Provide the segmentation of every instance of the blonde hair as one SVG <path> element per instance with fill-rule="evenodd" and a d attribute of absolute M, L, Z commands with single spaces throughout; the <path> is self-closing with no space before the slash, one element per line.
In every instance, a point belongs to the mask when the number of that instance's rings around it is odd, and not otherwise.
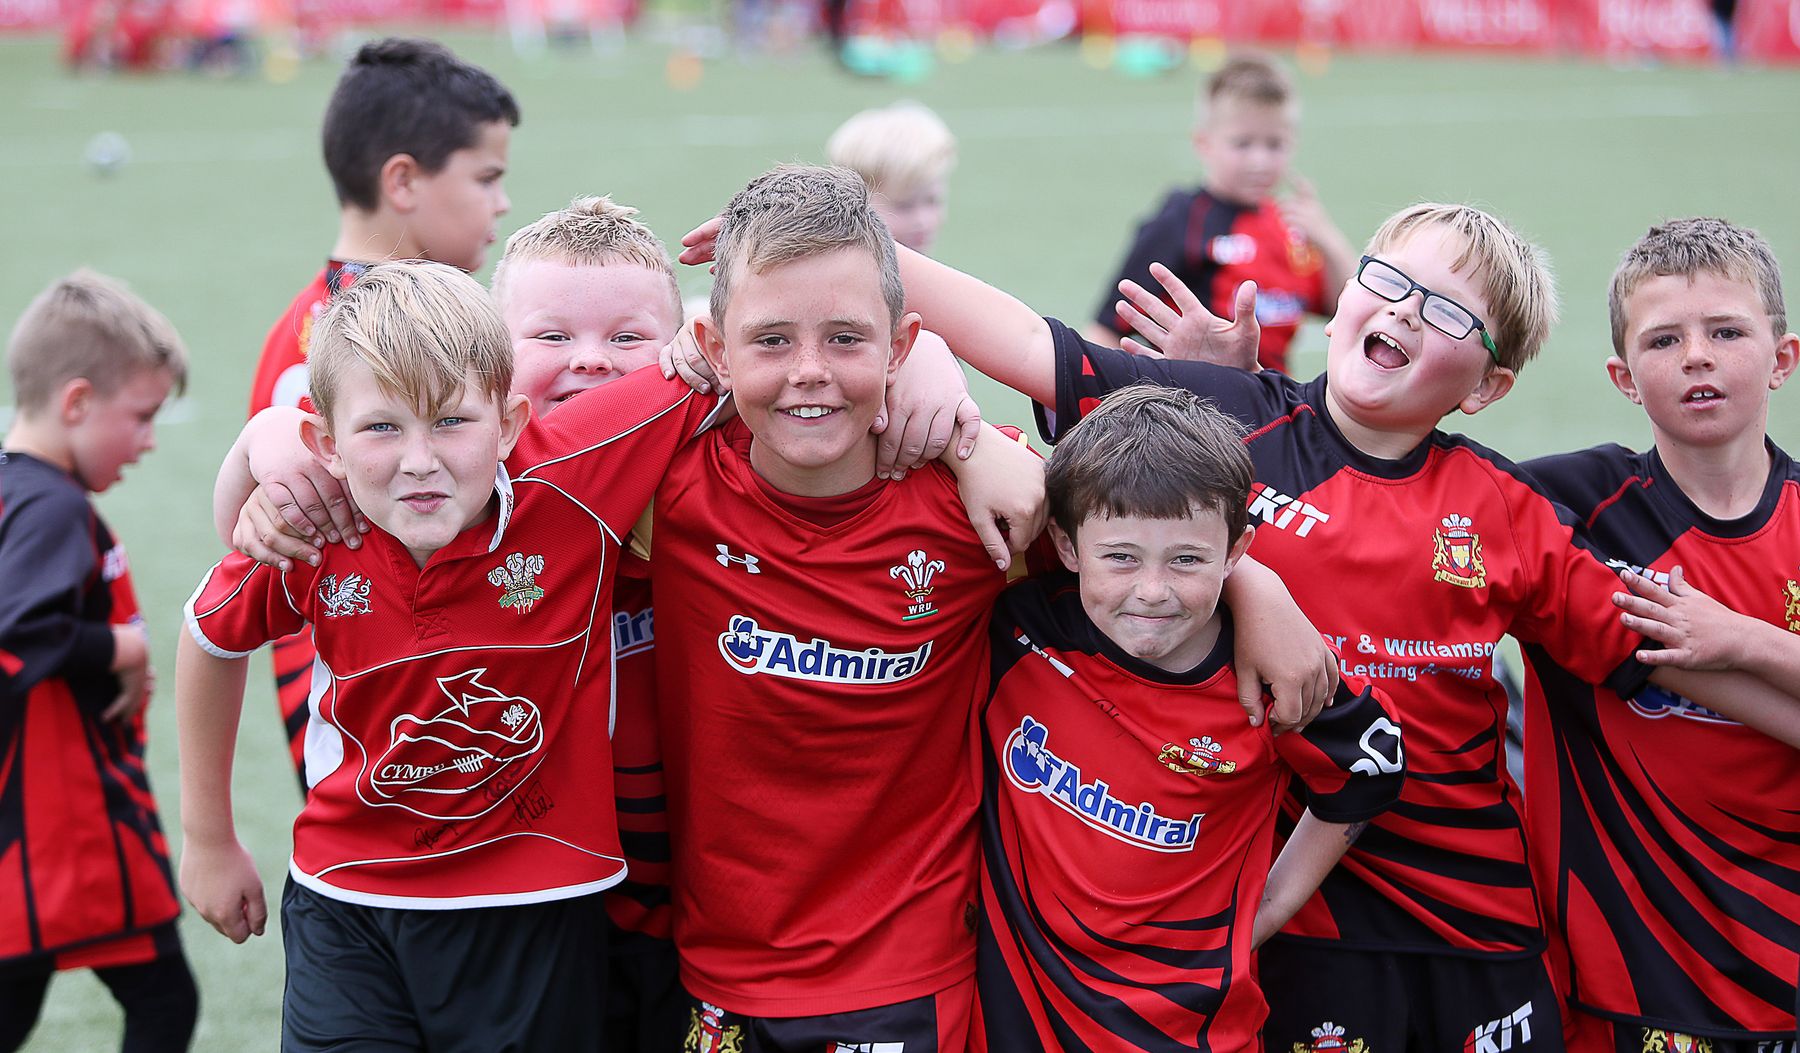
<path fill-rule="evenodd" d="M 1755 230 L 1738 226 L 1719 218 L 1697 217 L 1671 220 L 1652 228 L 1627 251 L 1613 276 L 1609 291 L 1609 309 L 1614 352 L 1623 358 L 1628 321 L 1624 302 L 1643 282 L 1654 276 L 1684 276 L 1690 280 L 1702 271 L 1754 286 L 1778 340 L 1788 329 L 1779 265 L 1768 242 Z"/>
<path fill-rule="evenodd" d="M 940 117 L 928 108 L 914 101 L 901 101 L 886 107 L 864 110 L 850 117 L 832 134 L 826 146 L 827 163 L 850 169 L 859 175 L 871 190 L 893 197 L 903 196 L 949 174 L 957 159 L 956 139 Z"/>
<path fill-rule="evenodd" d="M 678 320 L 681 316 L 681 300 L 673 263 L 665 247 L 648 226 L 635 218 L 639 210 L 614 202 L 609 196 L 585 196 L 574 199 L 566 208 L 550 212 L 509 237 L 491 282 L 495 301 L 504 305 L 509 271 L 520 262 L 545 261 L 575 266 L 599 266 L 624 263 L 641 266 L 667 276 L 670 300 Z"/>
<path fill-rule="evenodd" d="M 46 407 L 66 382 L 86 378 L 100 396 L 110 395 L 144 371 L 167 370 L 177 391 L 185 391 L 188 363 L 186 348 L 169 320 L 117 280 L 84 268 L 54 282 L 31 302 L 13 329 L 6 354 L 17 407 L 28 414 Z"/>
<path fill-rule="evenodd" d="M 1271 56 L 1259 51 L 1242 51 L 1231 54 L 1204 83 L 1197 106 L 1197 118 L 1202 124 L 1207 120 L 1213 108 L 1224 100 L 1262 106 L 1284 107 L 1294 103 L 1294 91 L 1291 79 L 1284 68 Z"/>
<path fill-rule="evenodd" d="M 1370 241 L 1366 253 L 1374 256 L 1393 248 L 1424 227 L 1434 225 L 1444 226 L 1462 238 L 1465 247 L 1450 265 L 1455 272 L 1468 274 L 1485 299 L 1489 315 L 1482 319 L 1497 348 L 1497 364 L 1517 372 L 1541 350 L 1558 315 L 1558 302 L 1548 256 L 1499 218 L 1473 206 L 1419 202 L 1388 217 Z"/>
<path fill-rule="evenodd" d="M 408 400 L 429 415 L 437 415 L 449 407 L 473 373 L 485 395 L 502 403 L 511 387 L 513 366 L 511 344 L 497 310 L 483 286 L 457 268 L 417 259 L 377 264 L 332 299 L 314 331 L 309 356 L 311 396 L 329 422 L 344 373 L 357 361 L 368 367 L 384 394 Z"/>
<path fill-rule="evenodd" d="M 714 325 L 723 326 L 733 283 L 744 268 L 753 272 L 845 248 L 861 248 L 876 261 L 883 296 L 890 315 L 890 326 L 897 326 L 906 306 L 893 240 L 883 222 L 870 206 L 868 189 L 857 175 L 845 168 L 790 164 L 777 167 L 749 182 L 723 209 L 715 252 L 715 277 L 709 305 Z"/>

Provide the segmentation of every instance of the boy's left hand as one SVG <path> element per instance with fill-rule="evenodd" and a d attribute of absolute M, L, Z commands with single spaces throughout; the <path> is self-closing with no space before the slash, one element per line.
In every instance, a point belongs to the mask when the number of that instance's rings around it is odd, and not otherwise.
<path fill-rule="evenodd" d="M 1253 727 L 1264 719 L 1263 685 L 1267 683 L 1273 702 L 1267 706 L 1266 717 L 1275 735 L 1305 728 L 1332 699 L 1340 682 L 1337 658 L 1312 625 L 1291 602 L 1283 604 L 1258 604 L 1254 607 L 1234 606 L 1235 646 L 1233 662 L 1238 685 L 1239 701 L 1250 715 Z"/>
<path fill-rule="evenodd" d="M 1131 325 L 1142 341 L 1126 337 L 1120 345 L 1133 354 L 1205 362 L 1256 372 L 1261 327 L 1255 313 L 1257 287 L 1253 281 L 1243 282 L 1236 290 L 1232 320 L 1213 315 L 1185 283 L 1162 263 L 1151 263 L 1150 272 L 1168 294 L 1168 301 L 1127 278 L 1117 286 L 1124 298 L 1115 305 L 1116 312 Z"/>
<path fill-rule="evenodd" d="M 284 517 L 274 501 L 260 484 L 240 510 L 231 540 L 233 548 L 245 556 L 284 572 L 292 569 L 296 560 L 317 567 L 322 556 L 322 547 L 327 541 L 315 532 L 298 527 Z"/>
<path fill-rule="evenodd" d="M 955 457 L 966 460 L 974 450 L 982 422 L 980 410 L 968 392 L 966 378 L 941 336 L 921 329 L 911 353 L 891 387 L 884 406 L 875 419 L 871 431 L 880 436 L 876 469 L 877 477 L 899 481 L 907 473 L 943 456 L 955 437 Z"/>
<path fill-rule="evenodd" d="M 1682 566 L 1672 568 L 1667 588 L 1630 570 L 1622 572 L 1621 578 L 1634 594 L 1616 593 L 1613 601 L 1621 610 L 1621 620 L 1627 628 L 1664 644 L 1663 650 L 1642 649 L 1637 652 L 1637 660 L 1649 666 L 1667 665 L 1698 671 L 1734 669 L 1743 663 L 1741 647 L 1747 638 L 1744 627 L 1746 616 L 1738 614 L 1686 582 Z"/>
<path fill-rule="evenodd" d="M 686 265 L 696 265 L 709 264 L 714 261 L 716 241 L 721 225 L 720 217 L 714 216 L 684 235 L 681 241 L 683 248 L 678 257 L 679 262 Z"/>
<path fill-rule="evenodd" d="M 717 389 L 721 395 L 729 391 L 729 385 L 721 382 L 700 351 L 691 326 L 683 326 L 677 336 L 659 351 L 659 366 L 664 379 L 679 378 L 699 394 L 707 394 Z"/>
<path fill-rule="evenodd" d="M 154 690 L 154 671 L 151 664 L 147 633 L 140 622 L 112 626 L 115 648 L 111 670 L 120 682 L 121 690 L 115 701 L 101 714 L 101 722 L 106 723 L 125 720 L 146 706 Z"/>
<path fill-rule="evenodd" d="M 989 433 L 974 455 L 954 466 L 960 495 L 971 522 L 989 556 L 1001 571 L 1009 570 L 1013 554 L 1025 552 L 1044 527 L 1047 512 L 1044 477 L 1044 461 L 1023 444 L 996 433 L 990 424 L 984 427 Z"/>

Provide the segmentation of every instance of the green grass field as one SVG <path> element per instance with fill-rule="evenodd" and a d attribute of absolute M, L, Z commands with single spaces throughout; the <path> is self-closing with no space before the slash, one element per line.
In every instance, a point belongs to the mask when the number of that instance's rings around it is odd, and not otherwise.
<path fill-rule="evenodd" d="M 0 175 L 9 189 L 0 268 L 0 316 L 6 326 L 50 279 L 83 263 L 123 278 L 173 318 L 196 358 L 189 396 L 165 411 L 160 448 L 99 503 L 130 549 L 164 677 L 154 713 L 153 765 L 170 834 L 179 841 L 171 680 L 180 605 L 218 552 L 207 510 L 213 471 L 241 422 L 252 369 L 267 326 L 320 264 L 334 233 L 335 207 L 318 157 L 317 124 L 337 69 L 331 62 L 308 63 L 290 83 L 193 77 L 68 77 L 50 40 L 0 40 Z M 1010 289 L 1041 311 L 1077 320 L 1090 314 L 1131 229 L 1167 185 L 1196 177 L 1186 140 L 1195 72 L 1136 81 L 1087 67 L 1073 47 L 977 55 L 910 86 L 847 79 L 818 53 L 710 62 L 691 91 L 667 86 L 664 44 L 640 41 L 604 61 L 585 51 L 520 61 L 499 38 L 461 36 L 453 44 L 497 73 L 519 95 L 526 119 L 514 139 L 507 232 L 580 193 L 605 192 L 637 206 L 670 243 L 773 161 L 817 158 L 827 135 L 850 112 L 905 95 L 938 109 L 963 143 L 940 258 Z M 1800 209 L 1794 208 L 1792 173 L 1800 169 L 1800 72 L 1606 66 L 1472 57 L 1339 57 L 1301 82 L 1306 105 L 1300 165 L 1355 242 L 1394 208 L 1420 198 L 1475 201 L 1502 212 L 1549 249 L 1559 272 L 1565 318 L 1544 355 L 1503 403 L 1477 418 L 1447 422 L 1518 458 L 1611 440 L 1642 445 L 1649 434 L 1639 412 L 1606 384 L 1605 284 L 1619 252 L 1658 217 L 1716 213 L 1759 228 L 1800 274 Z M 236 948 L 189 915 L 184 932 L 204 997 L 198 1050 L 275 1049 L 282 973 L 276 934 Z M 277 897 L 298 795 L 281 747 L 264 664 L 256 668 L 235 784 L 241 833 Z M 120 1016 L 102 987 L 87 974 L 59 977 L 29 1051 L 102 1050 L 116 1046 Z M 135 156 L 111 179 L 85 169 L 84 144 L 106 129 L 127 136 Z M 990 417 L 1025 422 L 1024 402 L 981 381 L 976 391 Z M 1772 432 L 1790 450 L 1800 445 L 1793 395 L 1777 397 Z M 1322 339 L 1315 326 L 1301 342 L 1300 373 L 1323 368 Z M 706 275 L 691 273 L 683 289 L 702 292 Z"/>

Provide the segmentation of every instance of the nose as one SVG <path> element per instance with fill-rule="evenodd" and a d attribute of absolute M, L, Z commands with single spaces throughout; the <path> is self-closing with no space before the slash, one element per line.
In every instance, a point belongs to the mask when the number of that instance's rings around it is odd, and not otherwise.
<path fill-rule="evenodd" d="M 580 375 L 606 374 L 615 371 L 609 348 L 603 344 L 585 344 L 577 347 L 572 356 L 568 367 L 571 372 Z"/>
<path fill-rule="evenodd" d="M 495 188 L 495 213 L 496 217 L 504 215 L 510 211 L 510 200 L 502 184 L 496 183 Z"/>
<path fill-rule="evenodd" d="M 402 472 L 415 478 L 423 479 L 433 474 L 439 462 L 434 447 L 428 435 L 416 432 L 403 443 L 399 465 Z"/>
<path fill-rule="evenodd" d="M 1163 603 L 1172 595 L 1172 588 L 1167 573 L 1163 568 L 1151 566 L 1143 568 L 1134 581 L 1134 592 L 1138 600 L 1145 605 L 1154 607 Z"/>
<path fill-rule="evenodd" d="M 789 365 L 789 383 L 797 387 L 818 386 L 829 382 L 831 378 L 830 369 L 820 348 L 809 341 L 798 346 Z"/>
<path fill-rule="evenodd" d="M 1711 340 L 1703 337 L 1686 340 L 1684 344 L 1683 369 L 1689 371 L 1711 369 L 1714 363 L 1714 350 Z"/>

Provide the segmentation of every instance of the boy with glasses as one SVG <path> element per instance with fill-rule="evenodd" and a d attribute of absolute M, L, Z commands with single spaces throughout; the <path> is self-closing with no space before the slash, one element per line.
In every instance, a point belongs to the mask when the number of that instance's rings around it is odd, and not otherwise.
<path fill-rule="evenodd" d="M 1257 472 L 1249 512 L 1261 525 L 1251 554 L 1284 576 L 1302 609 L 1342 653 L 1342 670 L 1388 692 L 1406 729 L 1409 775 L 1398 806 L 1378 819 L 1262 956 L 1263 986 L 1271 1002 L 1266 1048 L 1279 1051 L 1363 1047 L 1380 1051 L 1497 1048 L 1562 1049 L 1556 995 L 1544 966 L 1544 911 L 1527 869 L 1517 788 L 1505 772 L 1502 739 L 1506 700 L 1490 669 L 1497 643 L 1507 633 L 1540 645 L 1574 675 L 1629 698 L 1653 672 L 1634 656 L 1640 641 L 1612 611 L 1619 581 L 1529 477 L 1499 455 L 1436 427 L 1450 412 L 1476 413 L 1509 392 L 1516 373 L 1542 346 L 1556 312 L 1550 274 L 1539 252 L 1497 218 L 1469 207 L 1421 203 L 1393 215 L 1375 235 L 1360 273 L 1345 283 L 1331 324 L 1327 374 L 1309 382 L 1191 362 L 1147 359 L 1094 345 L 981 282 L 912 253 L 901 254 L 909 303 L 981 370 L 1039 400 L 1046 433 L 1059 437 L 1114 389 L 1149 379 L 1209 396 L 1252 430 L 1247 442 Z M 1764 685 L 1731 683 L 1732 697 L 1720 695 L 1726 677 L 1657 669 L 1659 683 L 1751 718 L 1797 703 Z M 1229 346 L 1243 339 L 1244 325 L 1211 318 L 1189 295 L 1163 336 Z"/>

